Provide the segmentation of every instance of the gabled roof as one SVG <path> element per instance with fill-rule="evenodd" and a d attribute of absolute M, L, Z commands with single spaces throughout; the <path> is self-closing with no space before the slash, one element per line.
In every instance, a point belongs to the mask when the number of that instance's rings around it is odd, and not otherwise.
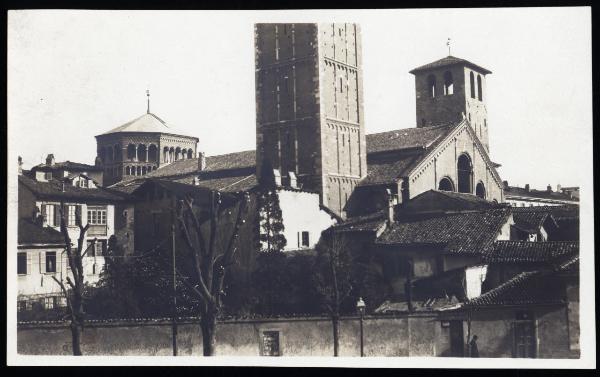
<path fill-rule="evenodd" d="M 206 167 L 202 172 L 223 170 L 242 169 L 248 169 L 255 170 L 256 162 L 256 154 L 254 150 L 238 152 L 206 157 Z M 144 176 L 149 178 L 154 177 L 162 177 L 194 174 L 199 172 L 199 158 L 179 160 L 163 166 Z"/>
<path fill-rule="evenodd" d="M 416 68 L 408 72 L 414 74 L 418 72 L 454 65 L 463 65 L 467 66 L 484 74 L 488 74 L 493 73 L 487 69 L 473 63 L 467 60 L 448 55 L 448 56 L 443 58 Z"/>
<path fill-rule="evenodd" d="M 367 177 L 360 182 L 358 186 L 370 186 L 390 183 L 402 176 L 408 175 L 418 164 L 422 162 L 433 149 L 464 121 L 456 123 L 450 123 L 434 127 L 412 128 L 367 135 L 367 158 L 368 164 Z"/>
<path fill-rule="evenodd" d="M 385 224 L 386 220 L 386 214 L 382 211 L 381 211 L 361 216 L 352 217 L 343 222 L 337 224 L 332 227 L 335 231 L 342 232 L 377 232 Z"/>
<path fill-rule="evenodd" d="M 56 179 L 45 182 L 38 181 L 24 175 L 19 175 L 18 182 L 27 188 L 37 197 L 41 199 L 56 200 L 73 200 L 79 202 L 118 202 L 127 200 L 128 196 L 120 192 L 110 189 L 100 187 L 92 188 L 83 188 L 74 186 Z"/>
<path fill-rule="evenodd" d="M 42 244 L 51 245 L 57 245 L 59 246 L 64 245 L 64 238 L 60 232 L 50 227 L 44 227 L 41 225 L 36 224 L 29 220 L 25 219 L 19 219 L 18 226 L 18 244 L 21 245 Z"/>
<path fill-rule="evenodd" d="M 139 117 L 120 126 L 110 130 L 100 135 L 104 135 L 116 133 L 133 132 L 138 133 L 142 132 L 153 133 L 163 133 L 180 135 L 184 135 L 168 125 L 161 119 L 153 113 L 146 113 Z M 194 139 L 198 139 L 194 137 Z"/>
<path fill-rule="evenodd" d="M 560 278 L 553 273 L 534 271 L 527 271 L 519 274 L 497 287 L 471 300 L 465 306 L 478 307 L 515 305 L 548 304 L 560 304 L 566 302 L 565 291 Z"/>
<path fill-rule="evenodd" d="M 422 215 L 408 216 L 401 218 L 389 226 L 375 242 L 381 245 L 390 245 L 408 247 L 420 245 L 437 245 L 443 253 L 449 253 L 476 255 L 482 254 L 490 248 L 501 230 L 502 226 L 506 224 L 511 213 L 508 208 L 489 210 L 426 216 Z"/>
<path fill-rule="evenodd" d="M 549 211 L 527 210 L 534 207 L 513 207 L 513 218 L 515 222 L 515 226 L 520 229 L 528 233 L 537 233 L 540 229 L 546 222 L 546 221 L 550 221 L 554 226 L 558 226 L 555 221 L 553 217 Z"/>
<path fill-rule="evenodd" d="M 442 139 L 457 126 L 461 122 L 454 122 L 435 126 L 416 128 L 408 128 L 366 135 L 367 153 L 370 154 L 391 151 L 419 148 L 424 149 L 429 148 L 438 141 Z"/>
<path fill-rule="evenodd" d="M 507 205 L 495 203 L 479 197 L 473 194 L 461 193 L 436 190 L 428 190 L 416 196 L 397 207 L 399 216 L 404 213 L 421 213 L 462 211 L 487 210 L 485 209 L 507 207 Z"/>
<path fill-rule="evenodd" d="M 74 162 L 68 161 L 54 163 L 54 165 L 48 165 L 44 163 L 35 166 L 31 168 L 31 171 L 41 170 L 45 171 L 58 170 L 65 170 L 75 172 L 98 171 L 102 171 L 103 169 L 102 167 L 98 166 L 81 163 Z"/>
<path fill-rule="evenodd" d="M 484 261 L 491 263 L 501 263 L 542 262 L 553 263 L 557 261 L 562 261 L 566 258 L 570 258 L 579 254 L 579 242 L 567 241 L 534 242 L 526 241 L 503 241 L 495 241 L 493 247 L 483 257 Z"/>

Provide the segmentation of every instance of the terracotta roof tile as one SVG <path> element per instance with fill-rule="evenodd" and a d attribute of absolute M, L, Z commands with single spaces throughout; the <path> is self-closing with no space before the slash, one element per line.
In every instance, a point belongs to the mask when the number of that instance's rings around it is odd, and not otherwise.
<path fill-rule="evenodd" d="M 531 262 L 553 262 L 578 255 L 579 251 L 579 242 L 565 241 L 538 242 L 522 241 L 496 241 L 491 249 L 484 256 L 484 261 L 491 263 L 508 263 Z"/>
<path fill-rule="evenodd" d="M 409 72 L 414 74 L 418 72 L 427 70 L 432 69 L 459 64 L 465 65 L 474 68 L 482 73 L 489 74 L 492 72 L 482 67 L 464 59 L 452 56 L 448 56 L 433 62 L 423 65 L 412 70 Z"/>
<path fill-rule="evenodd" d="M 18 175 L 19 183 L 26 187 L 38 197 L 42 199 L 59 200 L 73 200 L 82 202 L 93 201 L 115 202 L 127 200 L 128 196 L 121 192 L 110 189 L 100 187 L 94 188 L 80 188 L 67 183 L 64 184 L 64 192 L 62 182 L 55 179 L 45 182 L 41 182 L 23 175 Z"/>
<path fill-rule="evenodd" d="M 514 196 L 525 197 L 529 198 L 550 199 L 568 201 L 574 202 L 578 202 L 580 200 L 578 198 L 569 196 L 569 195 L 562 192 L 551 191 L 549 192 L 546 190 L 538 190 L 532 189 L 528 190 L 524 188 L 512 186 L 508 186 L 508 188 L 504 188 L 506 197 Z"/>
<path fill-rule="evenodd" d="M 435 142 L 440 140 L 455 128 L 459 123 L 454 122 L 435 126 L 416 128 L 408 128 L 366 135 L 367 153 L 369 154 L 382 152 L 416 148 L 427 148 L 432 146 Z"/>
<path fill-rule="evenodd" d="M 432 216 L 415 216 L 405 218 L 394 223 L 377 239 L 376 243 L 390 245 L 401 245 L 406 246 L 424 244 L 439 245 L 443 252 L 462 254 L 481 254 L 491 247 L 502 227 L 508 220 L 510 213 L 510 209 L 492 209 L 490 210 L 436 215 Z"/>
<path fill-rule="evenodd" d="M 493 306 L 517 305 L 540 304 L 560 304 L 565 302 L 565 292 L 560 278 L 552 272 L 528 271 L 519 274 L 497 287 L 486 292 L 467 303 L 466 306 L 478 307 Z"/>

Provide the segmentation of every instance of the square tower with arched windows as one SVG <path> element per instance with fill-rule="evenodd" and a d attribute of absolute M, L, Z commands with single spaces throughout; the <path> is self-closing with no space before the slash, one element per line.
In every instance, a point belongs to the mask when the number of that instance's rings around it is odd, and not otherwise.
<path fill-rule="evenodd" d="M 261 174 L 261 165 L 267 164 L 280 171 L 283 185 L 292 185 L 294 175 L 302 188 L 319 192 L 322 204 L 343 217 L 345 205 L 358 182 L 366 176 L 366 147 L 363 112 L 361 46 L 359 25 L 347 23 L 328 23 L 324 24 L 298 23 L 293 24 L 255 24 L 255 33 L 257 173 Z"/>
<path fill-rule="evenodd" d="M 449 56 L 444 58 L 411 70 L 410 73 L 415 74 L 416 104 L 416 113 L 417 127 L 426 127 L 461 121 L 464 117 L 468 119 L 469 123 L 489 153 L 488 128 L 486 101 L 486 86 L 485 75 L 492 73 L 489 70 L 463 59 Z"/>

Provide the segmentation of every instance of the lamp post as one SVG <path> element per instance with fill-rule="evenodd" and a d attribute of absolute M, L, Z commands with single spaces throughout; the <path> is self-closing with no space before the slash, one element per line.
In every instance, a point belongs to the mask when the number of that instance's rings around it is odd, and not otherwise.
<path fill-rule="evenodd" d="M 360 317 L 360 356 L 364 358 L 364 344 L 363 321 L 366 305 L 361 296 L 357 302 L 356 307 L 359 313 Z"/>

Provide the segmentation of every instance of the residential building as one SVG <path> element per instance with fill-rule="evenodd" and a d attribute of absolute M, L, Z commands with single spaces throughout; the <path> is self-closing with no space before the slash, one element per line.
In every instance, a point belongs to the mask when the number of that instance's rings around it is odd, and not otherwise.
<path fill-rule="evenodd" d="M 559 190 L 554 191 L 550 185 L 547 186 L 546 190 L 541 190 L 531 189 L 529 184 L 527 184 L 523 187 L 509 186 L 507 181 L 504 181 L 504 190 L 507 202 L 516 207 L 550 206 L 579 205 L 579 197 Z"/>
<path fill-rule="evenodd" d="M 77 247 L 80 230 L 77 218 L 81 218 L 81 224 L 90 225 L 83 239 L 84 251 L 83 265 L 86 282 L 93 284 L 97 282 L 105 263 L 104 258 L 109 238 L 114 235 L 127 255 L 134 252 L 134 215 L 133 206 L 127 195 L 116 191 L 100 187 L 86 175 L 65 170 L 65 174 L 57 177 L 43 169 L 37 169 L 30 171 L 22 171 L 18 178 L 18 216 L 20 224 L 19 237 L 23 242 L 19 247 L 27 247 L 33 245 L 43 245 L 43 250 L 32 256 L 42 277 L 27 273 L 19 281 L 19 293 L 24 296 L 41 294 L 46 291 L 48 285 L 57 284 L 50 279 L 53 274 L 65 271 L 64 239 L 59 241 L 61 218 L 61 208 L 64 208 L 67 232 L 73 246 Z M 46 246 L 43 242 L 53 234 L 52 243 Z M 47 294 L 54 294 L 54 286 Z"/>

